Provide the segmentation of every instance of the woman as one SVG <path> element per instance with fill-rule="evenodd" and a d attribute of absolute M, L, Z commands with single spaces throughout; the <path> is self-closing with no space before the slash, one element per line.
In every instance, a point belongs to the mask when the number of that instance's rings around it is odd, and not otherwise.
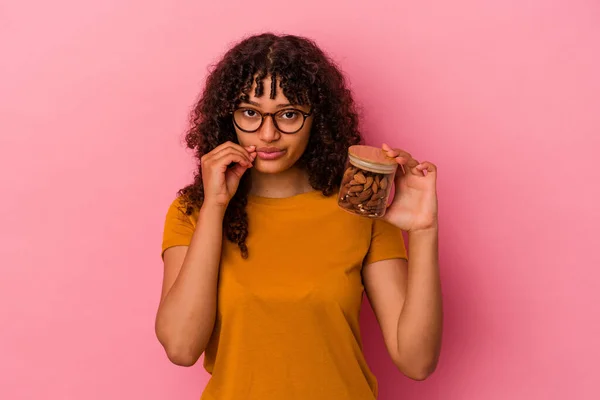
<path fill-rule="evenodd" d="M 377 383 L 363 357 L 359 327 L 359 314 L 364 289 L 380 324 L 389 354 L 401 372 L 413 379 L 423 380 L 435 370 L 440 350 L 442 314 L 437 248 L 436 166 L 428 162 L 418 163 L 409 153 L 383 145 L 381 150 L 400 164 L 396 181 L 397 193 L 384 218 L 375 220 L 347 213 L 337 206 L 337 188 L 342 178 L 348 147 L 361 141 L 353 100 L 341 73 L 313 42 L 299 37 L 265 34 L 247 38 L 226 53 L 207 79 L 205 90 L 193 113 L 192 126 L 185 139 L 200 161 L 194 183 L 182 189 L 167 213 L 163 241 L 164 279 L 161 300 L 156 319 L 156 333 L 170 360 L 177 365 L 192 366 L 204 352 L 204 366 L 212 376 L 201 398 L 210 400 L 251 399 L 376 399 Z M 401 230 L 408 231 L 410 262 L 407 258 Z"/>

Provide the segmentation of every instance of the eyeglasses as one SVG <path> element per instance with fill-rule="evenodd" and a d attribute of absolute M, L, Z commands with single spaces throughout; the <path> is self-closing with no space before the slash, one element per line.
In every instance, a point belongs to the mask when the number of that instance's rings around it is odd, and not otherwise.
<path fill-rule="evenodd" d="M 276 129 L 283 133 L 290 134 L 296 133 L 302 129 L 307 119 L 312 113 L 312 111 L 307 113 L 297 109 L 291 108 L 284 109 L 273 113 L 263 113 L 251 108 L 239 108 L 233 112 L 233 122 L 242 132 L 252 133 L 258 131 L 261 127 L 266 117 L 271 116 L 274 125 Z"/>

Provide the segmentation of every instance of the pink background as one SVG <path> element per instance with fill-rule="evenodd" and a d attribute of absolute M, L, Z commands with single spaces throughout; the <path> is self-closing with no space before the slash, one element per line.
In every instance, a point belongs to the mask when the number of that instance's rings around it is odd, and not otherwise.
<path fill-rule="evenodd" d="M 0 275 L 0 399 L 197 399 L 207 379 L 200 365 L 187 369 L 170 365 L 154 335 L 153 326 L 162 275 L 160 243 L 165 210 L 177 190 L 190 179 L 193 165 L 181 142 L 188 111 L 200 90 L 207 68 L 231 42 L 246 34 L 269 29 L 312 36 L 342 65 L 363 108 L 365 132 L 370 143 L 388 142 L 438 164 L 441 214 L 441 253 L 446 315 L 443 353 L 437 373 L 424 383 L 411 382 L 395 371 L 387 356 L 372 313 L 364 307 L 365 352 L 380 381 L 382 400 L 598 399 L 599 281 L 600 254 L 597 244 L 600 196 L 598 168 L 592 161 L 600 149 L 600 3 L 592 0 L 400 1 L 210 1 L 11 1 L 0 6 L 0 179 L 1 260 Z"/>

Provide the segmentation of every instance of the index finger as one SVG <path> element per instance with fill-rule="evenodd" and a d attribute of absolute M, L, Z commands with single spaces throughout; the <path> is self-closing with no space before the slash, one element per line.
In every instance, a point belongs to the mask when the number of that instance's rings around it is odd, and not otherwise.
<path fill-rule="evenodd" d="M 252 146 L 244 147 L 238 144 L 231 141 L 227 141 L 223 143 L 214 148 L 214 149 L 211 151 L 216 153 L 226 148 L 231 147 L 237 148 L 241 150 L 242 149 L 248 152 L 252 151 L 251 149 L 256 147 Z"/>
<path fill-rule="evenodd" d="M 248 158 L 249 161 L 252 161 L 252 158 L 250 152 L 254 150 L 254 146 L 249 146 L 245 148 L 240 145 L 230 141 L 228 141 L 216 147 L 211 151 L 209 153 L 209 158 L 217 156 L 221 153 L 227 149 L 232 148 L 241 153 Z"/>

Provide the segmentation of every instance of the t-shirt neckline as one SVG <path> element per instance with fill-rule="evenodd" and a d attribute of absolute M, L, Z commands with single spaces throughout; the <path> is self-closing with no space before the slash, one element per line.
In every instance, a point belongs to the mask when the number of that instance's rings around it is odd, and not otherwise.
<path fill-rule="evenodd" d="M 249 194 L 248 197 L 248 202 L 256 204 L 277 206 L 278 205 L 301 205 L 310 200 L 318 198 L 323 197 L 322 192 L 318 190 L 310 190 L 310 191 L 302 193 L 287 197 L 281 198 L 266 197 Z"/>

